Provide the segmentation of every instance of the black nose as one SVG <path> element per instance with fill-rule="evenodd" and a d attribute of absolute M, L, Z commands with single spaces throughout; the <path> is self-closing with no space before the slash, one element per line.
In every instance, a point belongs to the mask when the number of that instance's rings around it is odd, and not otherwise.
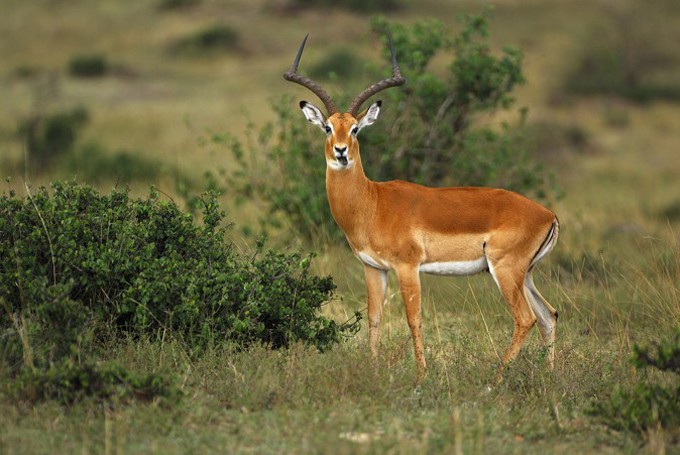
<path fill-rule="evenodd" d="M 336 152 L 341 153 L 345 152 L 347 150 L 347 146 L 346 145 L 342 146 L 337 146 L 337 144 L 334 148 Z"/>

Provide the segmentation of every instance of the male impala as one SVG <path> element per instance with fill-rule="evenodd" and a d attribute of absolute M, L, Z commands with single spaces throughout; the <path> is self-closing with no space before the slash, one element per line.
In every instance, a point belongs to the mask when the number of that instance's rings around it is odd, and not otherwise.
<path fill-rule="evenodd" d="M 516 193 L 501 189 L 470 187 L 448 188 L 431 188 L 404 181 L 374 182 L 365 177 L 359 150 L 358 133 L 377 120 L 381 107 L 381 101 L 374 102 L 364 112 L 358 113 L 360 107 L 368 98 L 385 89 L 404 84 L 392 46 L 393 76 L 370 86 L 358 95 L 345 114 L 339 112 L 323 88 L 310 79 L 296 73 L 307 38 L 306 36 L 291 67 L 284 75 L 284 79 L 305 86 L 322 100 L 328 112 L 328 117 L 317 107 L 305 101 L 299 104 L 306 119 L 325 132 L 326 190 L 332 215 L 344 233 L 353 252 L 363 264 L 366 278 L 370 345 L 373 356 L 377 354 L 382 307 L 386 296 L 387 271 L 394 270 L 397 276 L 413 340 L 419 380 L 425 375 L 426 367 L 422 334 L 420 272 L 445 275 L 464 275 L 489 271 L 503 295 L 514 318 L 514 330 L 511 342 L 502 359 L 501 367 L 517 355 L 530 329 L 538 322 L 539 331 L 548 350 L 548 366 L 553 367 L 557 312 L 536 289 L 532 277 L 532 272 L 537 263 L 550 252 L 557 240 L 559 225 L 555 214 L 538 204 Z"/>

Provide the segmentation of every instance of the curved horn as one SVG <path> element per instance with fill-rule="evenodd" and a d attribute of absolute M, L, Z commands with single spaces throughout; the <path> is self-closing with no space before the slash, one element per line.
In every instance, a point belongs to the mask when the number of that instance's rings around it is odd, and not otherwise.
<path fill-rule="evenodd" d="M 368 87 L 358 95 L 350 105 L 348 111 L 351 115 L 356 117 L 359 109 L 366 100 L 377 93 L 388 88 L 399 86 L 403 85 L 407 80 L 401 74 L 396 58 L 393 42 L 390 35 L 389 40 L 392 59 L 392 77 L 384 79 Z"/>
<path fill-rule="evenodd" d="M 315 94 L 324 104 L 328 112 L 329 116 L 339 111 L 335 106 L 331 98 L 325 90 L 319 85 L 309 78 L 297 74 L 297 70 L 303 50 L 309 35 L 308 33 L 303 40 L 295 59 L 289 70 L 283 74 L 284 79 L 296 83 L 305 87 Z"/>

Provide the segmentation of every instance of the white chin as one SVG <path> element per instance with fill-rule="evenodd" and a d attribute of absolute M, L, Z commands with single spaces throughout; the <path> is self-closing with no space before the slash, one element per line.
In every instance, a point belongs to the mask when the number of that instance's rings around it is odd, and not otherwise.
<path fill-rule="evenodd" d="M 336 160 L 334 159 L 332 160 L 327 160 L 327 165 L 330 169 L 335 170 L 344 170 L 348 169 L 352 167 L 354 162 L 353 160 L 348 160 L 347 164 L 342 164 Z"/>

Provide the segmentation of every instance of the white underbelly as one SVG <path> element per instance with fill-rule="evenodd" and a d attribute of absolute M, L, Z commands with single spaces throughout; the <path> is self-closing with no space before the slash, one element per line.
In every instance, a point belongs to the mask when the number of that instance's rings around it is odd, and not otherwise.
<path fill-rule="evenodd" d="M 482 256 L 476 260 L 464 261 L 452 261 L 424 263 L 419 266 L 419 272 L 440 275 L 469 275 L 474 274 L 488 270 L 488 264 L 485 256 Z M 393 267 L 386 261 L 364 252 L 357 252 L 356 256 L 365 264 L 380 270 L 389 270 Z"/>
<path fill-rule="evenodd" d="M 483 256 L 478 259 L 467 261 L 456 261 L 436 262 L 424 263 L 420 265 L 420 272 L 439 275 L 470 275 L 485 271 L 488 269 L 488 264 L 485 256 Z"/>

